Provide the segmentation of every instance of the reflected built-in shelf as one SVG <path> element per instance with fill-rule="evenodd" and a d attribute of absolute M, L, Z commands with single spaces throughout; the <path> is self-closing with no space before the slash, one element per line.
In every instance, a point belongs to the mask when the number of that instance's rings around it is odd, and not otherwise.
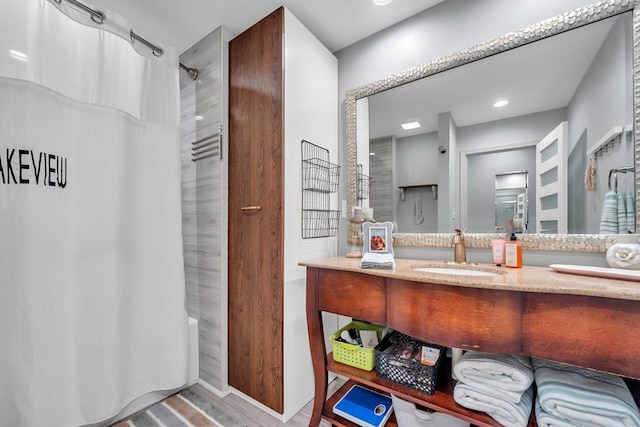
<path fill-rule="evenodd" d="M 438 184 L 420 184 L 416 185 L 413 185 L 399 186 L 400 192 L 400 199 L 405 202 L 406 194 L 406 190 L 412 189 L 421 188 L 431 187 L 432 191 L 433 199 L 437 201 L 438 189 Z"/>

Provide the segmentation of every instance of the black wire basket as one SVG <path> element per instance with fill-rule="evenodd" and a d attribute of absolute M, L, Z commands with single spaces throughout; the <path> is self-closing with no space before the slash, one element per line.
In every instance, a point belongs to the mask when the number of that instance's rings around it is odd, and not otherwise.
<path fill-rule="evenodd" d="M 446 355 L 446 348 L 438 345 L 419 341 L 397 331 L 393 331 L 375 348 L 377 376 L 430 395 L 434 394 L 437 388 L 442 362 Z M 437 360 L 431 365 L 422 363 L 423 347 L 430 356 L 438 354 Z"/>
<path fill-rule="evenodd" d="M 336 235 L 338 228 L 341 211 L 323 210 L 316 210 L 304 209 L 302 212 L 302 238 L 332 237 Z"/>

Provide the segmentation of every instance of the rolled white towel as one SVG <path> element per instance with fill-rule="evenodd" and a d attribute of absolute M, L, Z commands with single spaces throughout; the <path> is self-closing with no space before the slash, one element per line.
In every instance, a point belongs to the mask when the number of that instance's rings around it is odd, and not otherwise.
<path fill-rule="evenodd" d="M 529 356 L 484 353 L 475 351 L 467 351 L 454 366 L 454 373 L 458 381 L 485 393 L 494 395 L 514 403 L 520 402 L 521 397 L 525 391 L 529 389 L 534 380 L 534 374 Z"/>
<path fill-rule="evenodd" d="M 640 427 L 640 413 L 628 388 L 621 378 L 611 374 L 534 358 L 533 363 L 540 407 L 547 413 L 570 423 L 585 427 Z"/>
<path fill-rule="evenodd" d="M 609 248 L 606 253 L 606 260 L 609 267 L 616 268 L 634 270 L 640 270 L 640 244 L 636 243 L 616 243 Z"/>
<path fill-rule="evenodd" d="M 519 403 L 514 403 L 493 395 L 487 394 L 459 381 L 454 388 L 454 400 L 459 404 L 467 408 L 484 412 L 506 427 L 526 427 L 531 413 L 533 401 L 533 392 L 531 387 L 523 393 L 522 397 Z"/>

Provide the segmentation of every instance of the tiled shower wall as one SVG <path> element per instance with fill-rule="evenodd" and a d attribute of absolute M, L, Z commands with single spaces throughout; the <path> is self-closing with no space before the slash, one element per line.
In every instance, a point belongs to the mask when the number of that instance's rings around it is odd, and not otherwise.
<path fill-rule="evenodd" d="M 217 390 L 224 391 L 226 387 L 227 357 L 226 335 L 227 327 L 226 246 L 226 196 L 227 192 L 225 160 L 218 154 L 195 162 L 191 160 L 191 143 L 208 137 L 218 132 L 220 124 L 226 125 L 227 45 L 230 37 L 227 28 L 219 27 L 181 55 L 179 60 L 185 65 L 199 70 L 197 81 L 192 81 L 186 72 L 180 71 L 181 111 L 182 202 L 184 260 L 186 279 L 186 306 L 188 315 L 199 320 L 199 354 L 200 378 Z"/>

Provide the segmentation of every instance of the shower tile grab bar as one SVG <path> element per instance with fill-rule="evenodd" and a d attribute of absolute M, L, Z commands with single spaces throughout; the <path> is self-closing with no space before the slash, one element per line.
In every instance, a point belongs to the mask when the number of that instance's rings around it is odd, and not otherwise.
<path fill-rule="evenodd" d="M 106 19 L 105 14 L 98 10 L 93 9 L 82 3 L 76 0 L 64 0 L 89 14 L 94 22 L 101 25 Z M 150 49 L 155 56 L 160 57 L 162 56 L 164 52 L 162 48 L 153 44 L 152 43 L 136 34 L 133 30 L 130 30 L 130 37 L 132 44 L 136 41 L 140 42 Z M 186 71 L 190 78 L 195 81 L 198 76 L 198 69 L 188 67 L 181 63 L 179 63 L 180 68 Z M 54 0 L 56 3 L 61 4 L 63 0 Z"/>

